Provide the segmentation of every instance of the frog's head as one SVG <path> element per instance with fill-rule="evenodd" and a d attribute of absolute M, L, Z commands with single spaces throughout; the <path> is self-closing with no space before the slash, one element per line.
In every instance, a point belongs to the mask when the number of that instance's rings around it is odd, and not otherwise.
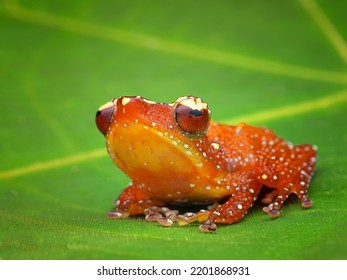
<path fill-rule="evenodd" d="M 96 123 L 99 130 L 106 138 L 108 152 L 116 165 L 132 179 L 142 182 L 150 182 L 151 178 L 162 183 L 170 184 L 170 180 L 177 182 L 177 176 L 190 178 L 193 173 L 208 173 L 208 163 L 210 152 L 205 134 L 210 122 L 210 111 L 207 105 L 199 98 L 191 96 L 186 96 L 177 99 L 174 103 L 168 104 L 155 102 L 139 97 L 122 97 L 112 100 L 99 108 L 96 115 Z"/>

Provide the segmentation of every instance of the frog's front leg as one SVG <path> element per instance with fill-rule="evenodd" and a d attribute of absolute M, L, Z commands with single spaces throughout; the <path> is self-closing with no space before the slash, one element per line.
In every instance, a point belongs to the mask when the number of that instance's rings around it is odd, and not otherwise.
<path fill-rule="evenodd" d="M 231 224 L 239 221 L 246 214 L 248 210 L 253 204 L 256 199 L 259 192 L 262 186 L 262 184 L 257 181 L 253 172 L 245 171 L 240 171 L 242 172 L 233 173 L 229 175 L 227 180 L 228 186 L 232 186 L 231 196 L 224 204 L 220 205 L 209 213 L 208 217 L 200 227 L 203 232 L 208 232 L 216 230 L 216 223 Z"/>
<path fill-rule="evenodd" d="M 124 189 L 119 197 L 115 202 L 116 208 L 108 213 L 106 217 L 115 219 L 120 218 L 142 214 L 145 214 L 145 210 L 149 208 L 163 205 L 163 203 L 154 199 L 152 199 L 144 194 L 141 190 L 141 184 L 130 183 L 128 187 Z"/>

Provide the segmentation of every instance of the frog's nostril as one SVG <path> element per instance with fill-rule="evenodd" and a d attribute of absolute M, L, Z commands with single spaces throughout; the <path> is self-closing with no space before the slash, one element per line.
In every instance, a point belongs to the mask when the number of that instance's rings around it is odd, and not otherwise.
<path fill-rule="evenodd" d="M 96 114 L 95 121 L 96 119 L 96 125 L 100 132 L 104 135 L 106 135 L 107 132 L 109 127 L 112 120 L 112 117 L 116 106 L 114 100 L 111 101 L 101 106 L 98 110 Z"/>

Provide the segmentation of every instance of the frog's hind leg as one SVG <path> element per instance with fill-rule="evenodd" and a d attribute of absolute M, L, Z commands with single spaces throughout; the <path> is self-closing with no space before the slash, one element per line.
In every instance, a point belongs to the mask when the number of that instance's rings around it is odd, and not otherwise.
<path fill-rule="evenodd" d="M 145 214 L 147 208 L 156 207 L 164 206 L 162 202 L 152 199 L 142 193 L 141 189 L 141 185 L 130 183 L 126 190 L 125 188 L 119 197 L 115 202 L 115 209 L 107 213 L 107 217 L 113 219 L 123 218 L 136 215 Z"/>
<path fill-rule="evenodd" d="M 231 192 L 232 194 L 228 200 L 213 210 L 210 211 L 208 216 L 206 220 L 200 225 L 200 230 L 204 232 L 210 232 L 216 230 L 216 223 L 231 224 L 237 222 L 242 219 L 249 209 L 253 204 L 256 199 L 259 192 L 262 186 L 262 184 L 257 181 L 254 175 L 254 173 L 246 171 L 242 171 L 240 172 L 231 174 L 228 180 L 230 184 L 234 188 Z"/>
<path fill-rule="evenodd" d="M 274 189 L 263 198 L 262 202 L 269 205 L 263 208 L 264 212 L 274 217 L 280 216 L 280 208 L 291 193 L 297 195 L 300 200 L 303 207 L 308 208 L 313 204 L 308 195 L 308 187 L 313 174 L 316 160 L 316 147 L 308 145 L 291 146 L 287 144 L 282 144 L 283 155 L 278 157 L 274 155 L 268 160 L 260 163 L 256 172 L 257 179 L 265 185 Z"/>

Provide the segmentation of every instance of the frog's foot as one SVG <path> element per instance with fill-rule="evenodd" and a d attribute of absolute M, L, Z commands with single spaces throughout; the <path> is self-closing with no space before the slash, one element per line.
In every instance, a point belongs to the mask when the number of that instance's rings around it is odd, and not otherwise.
<path fill-rule="evenodd" d="M 269 205 L 263 208 L 264 212 L 274 217 L 279 217 L 281 207 L 290 194 L 296 194 L 299 198 L 303 207 L 308 208 L 312 205 L 312 201 L 308 198 L 307 190 L 314 170 L 316 159 L 316 146 L 306 145 L 307 144 L 296 146 L 288 145 L 288 143 L 279 143 L 280 147 L 279 147 L 283 152 L 281 157 L 273 156 L 262 162 L 259 161 L 259 165 L 256 169 L 256 174 L 258 181 L 269 187 L 275 189 L 262 199 L 263 204 L 264 203 Z"/>
<path fill-rule="evenodd" d="M 295 188 L 292 192 L 289 188 L 283 188 L 279 190 L 277 189 L 276 189 L 269 193 L 265 195 L 265 196 L 262 200 L 263 204 L 268 204 L 267 206 L 263 208 L 263 211 L 273 217 L 278 217 L 280 214 L 280 209 L 284 202 L 288 197 L 291 193 L 295 193 L 299 198 L 301 201 L 303 207 L 307 208 L 311 207 L 313 202 L 309 199 L 307 191 L 307 189 L 299 188 L 298 192 Z"/>
<path fill-rule="evenodd" d="M 145 209 L 146 209 L 153 206 L 154 205 L 160 205 L 162 204 L 158 202 L 151 199 L 146 199 L 137 201 L 131 200 L 127 200 L 123 202 L 119 199 L 115 201 L 116 208 L 113 210 L 107 213 L 107 217 L 113 219 L 125 218 L 129 216 L 133 216 L 143 214 L 145 214 Z"/>
<path fill-rule="evenodd" d="M 305 208 L 309 208 L 312 206 L 313 202 L 309 197 L 308 194 L 308 183 L 304 181 L 301 181 L 296 187 L 295 189 L 294 187 L 292 193 L 294 193 L 297 195 L 301 202 L 301 205 Z"/>
<path fill-rule="evenodd" d="M 114 202 L 116 207 L 115 209 L 107 213 L 107 217 L 113 219 L 125 218 L 129 216 L 139 215 L 141 214 L 145 214 L 145 210 L 151 207 L 158 206 L 162 206 L 163 204 L 162 202 L 149 198 L 143 195 L 140 188 L 137 185 L 131 184 L 121 193 L 120 197 Z"/>
<path fill-rule="evenodd" d="M 166 227 L 172 226 L 173 222 L 175 218 L 178 214 L 179 212 L 176 210 L 172 210 L 166 207 L 162 207 L 154 206 L 149 208 L 145 209 L 144 214 L 146 215 L 145 219 L 150 222 L 157 222 Z"/>
<path fill-rule="evenodd" d="M 227 201 L 223 204 L 214 209 L 209 213 L 208 217 L 200 227 L 200 231 L 207 232 L 215 231 L 217 227 L 215 223 L 227 224 L 231 224 L 237 222 L 242 219 L 252 205 L 258 194 L 260 190 L 261 186 L 252 176 L 252 174 L 245 173 L 243 177 L 241 177 L 241 182 L 244 185 L 241 187 L 236 187 L 233 193 Z M 242 180 L 244 178 L 246 178 L 249 180 Z M 245 186 L 245 181 L 247 183 Z"/>
<path fill-rule="evenodd" d="M 166 207 L 152 207 L 145 210 L 146 218 L 147 221 L 156 222 L 160 223 L 162 225 L 167 227 L 172 226 L 175 221 L 181 226 L 186 225 L 195 221 L 202 222 L 206 220 L 211 210 L 201 210 L 195 213 L 191 212 L 187 212 L 183 214 L 179 214 L 179 210 L 172 210 Z"/>

